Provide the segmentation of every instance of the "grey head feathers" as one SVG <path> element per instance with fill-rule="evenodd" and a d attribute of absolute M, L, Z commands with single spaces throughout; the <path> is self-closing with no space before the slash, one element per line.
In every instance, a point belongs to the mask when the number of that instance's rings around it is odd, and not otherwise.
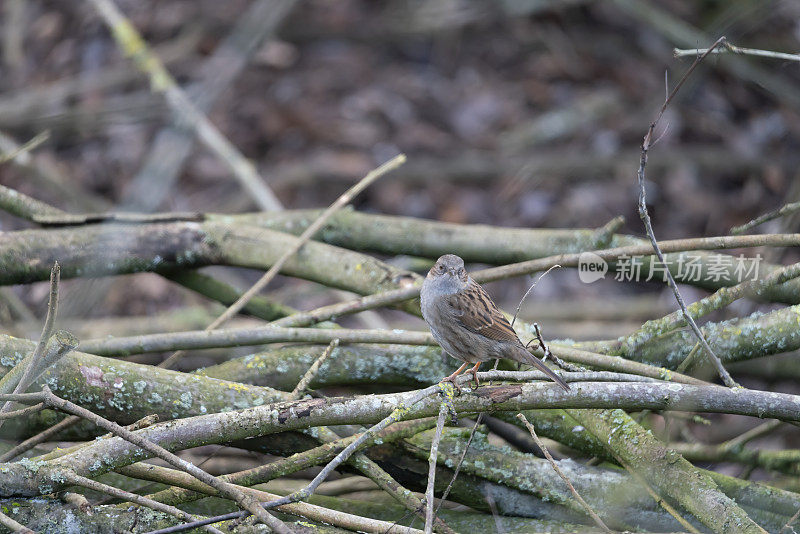
<path fill-rule="evenodd" d="M 470 280 L 464 268 L 464 261 L 458 256 L 451 254 L 447 254 L 440 257 L 435 264 L 430 270 L 423 285 L 429 287 L 429 292 L 437 296 L 454 294 L 467 286 Z"/>

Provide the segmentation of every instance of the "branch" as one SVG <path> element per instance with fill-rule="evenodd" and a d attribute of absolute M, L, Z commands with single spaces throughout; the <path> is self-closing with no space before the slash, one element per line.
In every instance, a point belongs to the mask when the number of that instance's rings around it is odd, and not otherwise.
<path fill-rule="evenodd" d="M 429 332 L 407 331 L 299 328 L 288 328 L 265 326 L 254 328 L 234 328 L 209 331 L 203 330 L 113 338 L 102 338 L 80 342 L 79 347 L 82 351 L 103 356 L 119 356 L 182 349 L 200 349 L 243 346 L 282 342 L 304 342 L 329 343 L 338 338 L 342 343 L 377 343 L 431 345 L 436 344 Z"/>
<path fill-rule="evenodd" d="M 315 360 L 298 382 L 297 384 L 290 394 L 291 399 L 296 399 L 301 398 L 310 383 L 318 373 L 321 366 L 327 359 L 335 348 L 339 346 L 340 339 L 335 337 L 325 349 L 320 357 Z"/>
<path fill-rule="evenodd" d="M 674 48 L 673 53 L 674 57 L 697 56 L 709 54 L 721 54 L 730 53 L 740 55 L 747 55 L 751 56 L 800 62 L 800 55 L 759 49 L 745 48 L 736 46 L 724 40 L 723 44 L 724 48 L 713 47 L 709 49 L 682 49 Z"/>
<path fill-rule="evenodd" d="M 49 341 L 52 334 L 57 313 L 58 303 L 58 289 L 60 278 L 60 267 L 57 260 L 52 267 L 50 278 L 50 291 L 46 316 L 41 335 L 37 346 L 26 365 L 24 371 L 12 393 L 21 393 L 26 390 L 39 374 L 67 352 L 76 346 L 77 340 L 63 335 L 59 336 L 56 343 L 47 350 Z M 8 402 L 0 406 L 0 416 L 11 409 L 12 403 Z M 0 391 L 4 390 L 0 380 Z M 4 421 L 0 419 L 0 427 Z"/>
<path fill-rule="evenodd" d="M 437 460 L 438 456 L 438 448 L 448 411 L 447 405 L 443 402 L 440 406 L 437 422 L 433 438 L 431 443 L 429 459 L 429 468 L 427 480 L 427 485 L 425 493 L 425 534 L 432 534 L 435 514 L 434 511 L 434 486 Z"/>
<path fill-rule="evenodd" d="M 736 414 L 793 421 L 798 420 L 799 396 L 751 390 L 734 390 L 717 386 L 699 386 L 671 383 L 577 382 L 570 392 L 559 391 L 557 386 L 549 383 L 532 383 L 481 387 L 474 393 L 453 399 L 453 409 L 462 414 L 548 408 L 617 408 L 636 411 L 644 409 Z M 394 422 L 436 416 L 440 403 L 427 397 L 438 391 L 439 385 L 411 392 L 350 398 L 312 399 L 257 406 L 239 411 L 209 414 L 157 424 L 134 433 L 162 448 L 173 450 L 243 439 L 279 432 L 340 424 L 372 424 L 382 421 L 354 445 L 352 443 L 317 481 L 322 481 L 329 472 L 348 457 L 370 435 Z M 101 468 L 103 472 L 138 461 L 147 456 L 140 448 L 117 438 L 95 442 L 75 453 L 47 462 L 54 468 L 63 465 L 82 475 L 97 474 L 95 460 L 99 456 L 106 458 Z M 49 469 L 40 468 L 38 476 L 19 477 L 21 467 L 17 464 L 5 464 L 6 474 L 0 481 L 0 495 L 24 495 L 38 492 L 37 484 Z M 42 393 L 19 395 L 2 395 L 0 400 L 23 400 L 34 404 L 44 399 Z M 292 497 L 302 497 L 303 491 Z"/>
<path fill-rule="evenodd" d="M 656 239 L 646 204 L 645 170 L 647 162 L 647 155 L 652 143 L 655 129 L 664 112 L 676 94 L 694 70 L 710 51 L 725 42 L 725 38 L 721 37 L 706 52 L 699 56 L 695 60 L 667 97 L 655 119 L 650 125 L 642 143 L 640 163 L 637 175 L 639 186 L 639 214 L 645 226 L 648 236 L 661 264 L 667 265 L 664 255 L 660 248 Z M 725 384 L 730 387 L 738 386 L 724 367 L 720 360 L 711 348 L 700 329 L 688 311 L 675 281 L 669 270 L 665 270 L 666 277 L 685 320 L 689 325 L 697 338 Z"/>
<path fill-rule="evenodd" d="M 736 362 L 794 350 L 800 347 L 800 332 L 796 327 L 798 314 L 800 310 L 799 306 L 791 306 L 766 313 L 714 323 L 707 323 L 701 328 L 705 336 L 723 355 L 725 362 Z M 685 359 L 697 342 L 692 331 L 682 330 L 674 330 L 652 339 L 648 343 L 630 345 L 621 340 L 594 342 L 582 342 L 575 345 L 581 349 L 613 354 L 671 368 L 677 367 Z M 744 331 L 760 332 L 758 336 L 740 335 Z"/>
<path fill-rule="evenodd" d="M 676 501 L 709 528 L 716 532 L 748 532 L 756 534 L 766 534 L 764 530 L 756 524 L 736 502 L 719 490 L 712 479 L 698 470 L 678 454 L 668 450 L 651 434 L 638 425 L 622 409 L 606 410 L 569 410 L 570 414 L 574 417 L 603 443 L 609 452 L 634 471 L 659 493 Z M 716 391 L 724 390 L 735 394 L 740 389 L 713 387 Z"/>
<path fill-rule="evenodd" d="M 31 221 L 38 216 L 47 215 L 64 216 L 66 212 L 35 199 L 8 187 L 0 185 L 0 209 L 18 217 Z"/>
<path fill-rule="evenodd" d="M 754 219 L 743 225 L 732 227 L 730 232 L 733 234 L 741 234 L 765 222 L 787 215 L 792 214 L 800 210 L 800 202 L 796 202 L 794 203 L 789 203 L 776 210 L 769 212 Z"/>

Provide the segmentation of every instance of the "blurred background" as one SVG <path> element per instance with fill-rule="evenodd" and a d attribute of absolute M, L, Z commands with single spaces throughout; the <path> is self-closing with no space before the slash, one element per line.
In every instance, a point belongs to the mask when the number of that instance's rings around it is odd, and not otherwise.
<path fill-rule="evenodd" d="M 664 98 L 693 60 L 673 58 L 673 48 L 707 47 L 722 34 L 738 46 L 795 52 L 800 38 L 800 3 L 789 1 L 561 1 L 535 0 L 473 1 L 449 0 L 409 1 L 116 0 L 116 4 L 194 102 L 257 169 L 284 208 L 324 207 L 374 166 L 403 151 L 410 161 L 361 195 L 354 204 L 358 210 L 451 222 L 551 228 L 598 228 L 619 214 L 626 218 L 621 233 L 644 235 L 637 213 L 636 172 L 642 138 Z M 164 99 L 119 48 L 91 1 L 4 0 L 1 5 L 0 151 L 7 152 L 47 129 L 51 137 L 28 157 L 0 167 L 0 183 L 71 212 L 126 211 L 244 212 L 260 209 L 224 163 L 198 143 L 186 143 Z M 731 227 L 800 197 L 797 177 L 800 99 L 798 63 L 718 55 L 707 60 L 688 81 L 662 119 L 648 167 L 648 199 L 658 239 L 728 234 Z M 610 338 L 631 331 L 644 320 L 674 310 L 673 298 L 662 284 L 580 283 L 574 270 L 552 273 L 522 310 L 524 316 L 541 320 L 547 337 Z M 65 317 L 146 316 L 205 301 L 153 274 L 118 277 L 89 298 L 92 281 L 65 280 Z M 288 305 L 305 309 L 342 299 L 309 283 L 282 280 L 270 292 Z M 491 285 L 490 291 L 512 311 L 532 279 L 519 279 Z M 17 297 L 40 314 L 48 291 L 45 283 L 15 288 Z M 257 279 L 258 273 L 217 268 L 215 274 L 243 288 Z M 788 231 L 797 226 L 789 217 L 762 226 L 757 231 Z M 31 225 L 2 213 L 0 229 L 8 232 Z M 777 263 L 791 260 L 791 253 L 755 250 Z M 747 314 L 755 305 L 739 302 L 722 313 Z M 425 261 L 393 259 L 424 273 Z M 423 327 L 405 316 L 388 314 L 391 320 Z M 703 295 L 700 290 L 683 288 L 688 301 Z"/>

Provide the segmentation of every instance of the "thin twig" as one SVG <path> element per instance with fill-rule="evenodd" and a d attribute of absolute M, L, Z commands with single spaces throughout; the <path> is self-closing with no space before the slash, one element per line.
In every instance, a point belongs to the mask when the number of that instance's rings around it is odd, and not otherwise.
<path fill-rule="evenodd" d="M 798 509 L 798 510 L 787 522 L 782 528 L 779 533 L 782 534 L 790 529 L 793 533 L 794 531 L 791 527 L 791 526 L 800 516 L 800 509 Z"/>
<path fill-rule="evenodd" d="M 292 474 L 304 469 L 330 461 L 350 443 L 356 440 L 360 435 L 354 435 L 344 438 L 339 438 L 334 441 L 326 442 L 314 448 L 253 468 L 222 476 L 226 481 L 240 485 L 250 486 Z M 121 474 L 147 480 L 166 483 L 173 486 L 180 486 L 187 489 L 178 492 L 166 490 L 150 495 L 155 500 L 161 501 L 168 499 L 171 504 L 179 504 L 199 499 L 206 494 L 215 494 L 213 488 L 209 488 L 181 472 L 174 471 L 174 475 L 185 479 L 186 484 L 181 484 L 179 480 L 159 478 L 159 473 L 163 468 L 155 468 L 150 464 L 137 463 L 117 469 Z M 391 443 L 403 438 L 411 436 L 435 426 L 436 420 L 431 417 L 397 424 L 375 435 L 362 444 L 363 449 L 378 442 Z"/>
<path fill-rule="evenodd" d="M 118 355 L 123 354 L 128 355 L 178 349 L 198 349 L 256 345 L 280 342 L 306 342 L 329 343 L 337 338 L 344 343 L 376 343 L 422 345 L 436 345 L 429 332 L 417 331 L 395 331 L 379 329 L 332 329 L 310 328 L 285 328 L 268 325 L 252 328 L 234 328 L 209 331 L 201 330 L 109 338 L 100 338 L 82 341 L 78 350 L 102 356 Z"/>
<path fill-rule="evenodd" d="M 524 423 L 537 445 L 542 451 L 548 461 L 555 471 L 567 485 L 570 491 L 576 499 L 586 511 L 598 527 L 607 532 L 612 532 L 605 524 L 602 520 L 596 513 L 580 495 L 570 481 L 557 464 L 542 441 L 535 432 L 535 428 L 527 419 L 524 414 L 518 412 L 517 418 Z"/>
<path fill-rule="evenodd" d="M 429 459 L 429 466 L 428 477 L 425 495 L 425 503 L 426 507 L 424 532 L 427 534 L 432 534 L 435 515 L 434 510 L 434 491 L 436 467 L 438 456 L 438 447 L 441 439 L 445 421 L 448 411 L 447 405 L 443 402 L 440 407 L 435 432 L 432 440 Z"/>
<path fill-rule="evenodd" d="M 20 443 L 0 456 L 0 463 L 9 461 L 33 448 L 39 444 L 45 442 L 62 431 L 71 427 L 81 421 L 81 418 L 76 416 L 69 416 L 61 421 Z"/>
<path fill-rule="evenodd" d="M 747 55 L 759 57 L 800 62 L 800 54 L 795 54 L 758 49 L 739 47 L 723 41 L 724 49 L 716 48 L 716 45 L 710 49 L 682 49 L 674 48 L 673 53 L 674 57 L 696 56 L 708 54 L 720 54 L 731 53 L 739 55 Z"/>
<path fill-rule="evenodd" d="M 1 154 L 0 155 L 0 164 L 2 164 L 17 158 L 21 155 L 28 153 L 49 139 L 50 135 L 50 130 L 45 130 L 37 135 L 27 142 L 13 151 Z"/>
<path fill-rule="evenodd" d="M 35 377 L 34 373 L 44 354 L 47 343 L 52 334 L 57 313 L 58 303 L 58 291 L 60 279 L 60 264 L 56 261 L 51 269 L 50 278 L 50 288 L 47 312 L 40 339 L 26 368 L 13 391 L 13 393 L 21 393 L 28 387 Z M 10 407 L 10 403 L 5 403 L 0 409 L 0 413 L 7 411 Z"/>
<path fill-rule="evenodd" d="M 26 378 L 24 383 L 20 381 L 20 377 L 24 372 L 23 368 L 27 369 L 30 362 L 34 359 L 33 354 L 26 357 L 6 374 L 0 381 L 0 393 L 13 392 L 17 387 L 20 391 L 24 391 L 41 373 L 75 348 L 78 344 L 77 338 L 68 332 L 60 330 L 52 335 L 45 345 L 40 357 L 35 363 L 35 367 L 29 378 Z M 22 388 L 18 384 L 23 384 Z"/>
<path fill-rule="evenodd" d="M 489 506 L 491 514 L 495 524 L 496 534 L 505 534 L 505 531 L 501 522 L 500 516 L 497 509 L 495 500 L 488 488 L 484 494 L 485 500 Z"/>
<path fill-rule="evenodd" d="M 645 167 L 647 163 L 648 151 L 651 146 L 654 131 L 658 123 L 671 101 L 694 70 L 711 51 L 726 42 L 724 36 L 718 39 L 711 48 L 707 50 L 695 60 L 667 97 L 664 102 L 655 119 L 650 125 L 643 139 L 641 151 L 640 163 L 637 175 L 639 186 L 639 214 L 644 224 L 653 248 L 662 265 L 667 265 L 664 255 L 656 240 L 646 203 Z M 694 320 L 688 312 L 677 285 L 669 269 L 664 269 L 664 273 L 685 318 L 695 335 L 702 345 L 726 386 L 731 387 L 738 387 L 738 384 L 734 381 L 710 346 Z"/>
<path fill-rule="evenodd" d="M 293 244 L 250 289 L 245 292 L 216 319 L 205 330 L 209 331 L 217 328 L 239 312 L 249 301 L 269 284 L 288 260 L 296 254 L 305 243 L 313 237 L 334 214 L 375 181 L 384 175 L 400 166 L 407 160 L 405 154 L 400 154 L 370 172 L 356 184 L 347 190 L 332 204 L 295 240 Z M 159 367 L 168 368 L 182 357 L 183 353 L 179 351 L 173 354 L 162 362 Z"/>
<path fill-rule="evenodd" d="M 765 277 L 742 281 L 734 286 L 724 287 L 688 306 L 687 311 L 691 310 L 692 317 L 696 319 L 702 317 L 722 308 L 741 298 L 748 297 L 757 297 L 763 295 L 767 290 L 800 276 L 800 263 L 795 263 L 790 265 L 777 268 Z M 627 349 L 632 353 L 640 346 L 663 334 L 686 325 L 682 311 L 679 310 L 657 319 L 649 320 L 637 330 L 619 341 L 631 348 Z M 690 361 L 688 356 L 677 370 L 682 370 L 688 367 Z"/>
<path fill-rule="evenodd" d="M 50 274 L 50 282 L 49 295 L 46 315 L 41 335 L 33 356 L 29 365 L 20 379 L 20 381 L 14 391 L 14 393 L 19 393 L 24 391 L 30 384 L 34 378 L 35 373 L 42 357 L 47 343 L 53 332 L 58 309 L 58 299 L 61 268 L 57 260 L 55 261 Z M 0 412 L 5 411 L 0 408 Z"/>
<path fill-rule="evenodd" d="M 700 342 L 698 340 L 694 345 L 684 360 L 680 363 L 676 369 L 676 372 L 680 373 L 684 373 L 693 363 L 695 359 L 701 348 Z"/>
<path fill-rule="evenodd" d="M 118 498 L 122 499 L 159 511 L 163 512 L 188 522 L 197 520 L 196 517 L 175 507 L 158 502 L 143 496 L 128 492 L 106 484 L 101 483 L 79 475 L 69 471 L 65 471 L 62 475 L 70 482 L 77 485 Z M 215 534 L 223 534 L 220 530 L 210 525 L 206 525 L 204 529 Z"/>
<path fill-rule="evenodd" d="M 539 276 L 528 289 L 519 302 L 514 314 L 511 323 L 512 328 L 518 315 L 522 305 L 524 301 L 533 290 L 540 281 L 551 271 L 557 268 L 562 268 L 557 264 L 552 266 Z"/>
<path fill-rule="evenodd" d="M 761 437 L 771 432 L 775 429 L 783 424 L 785 422 L 778 420 L 771 420 L 763 423 L 739 435 L 720 444 L 719 446 L 731 449 L 732 448 L 740 447 L 753 440 Z"/>
<path fill-rule="evenodd" d="M 568 371 L 575 372 L 582 372 L 586 371 L 584 368 L 565 362 L 553 353 L 549 347 L 545 342 L 540 330 L 538 323 L 533 322 L 533 327 L 536 335 L 536 339 L 539 344 L 539 349 L 543 351 L 542 361 L 546 361 L 548 357 L 559 367 Z"/>
<path fill-rule="evenodd" d="M 388 522 L 347 513 L 306 503 L 297 503 L 285 504 L 277 510 L 292 515 L 308 518 L 313 521 L 323 523 L 351 531 L 362 532 L 374 534 L 383 534 L 389 530 L 393 533 L 400 534 L 424 534 L 421 530 L 400 526 L 396 527 Z M 246 488 L 247 493 L 260 500 L 274 500 L 280 496 L 274 494 L 250 488 Z M 146 534 L 170 534 L 185 531 L 185 524 L 152 531 Z"/>
<path fill-rule="evenodd" d="M 22 417 L 33 414 L 45 409 L 44 403 L 39 403 L 39 404 L 25 408 L 13 411 L 0 412 L 0 420 L 9 419 L 17 417 Z"/>
<path fill-rule="evenodd" d="M 774 219 L 800 211 L 800 202 L 795 202 L 786 204 L 777 210 L 771 211 L 756 218 L 742 225 L 733 227 L 731 229 L 731 234 L 741 234 L 759 225 Z"/>
<path fill-rule="evenodd" d="M 114 434 L 110 432 L 97 437 L 91 441 L 82 442 L 67 448 L 57 448 L 45 454 L 40 455 L 36 457 L 36 461 L 45 461 L 53 459 L 73 453 L 87 446 L 100 440 L 108 439 L 114 437 Z M 130 431 L 134 431 L 151 426 L 159 421 L 157 414 L 151 414 L 140 419 L 131 424 L 124 426 L 124 428 Z"/>
<path fill-rule="evenodd" d="M 301 396 L 318 372 L 321 366 L 339 344 L 339 340 L 337 337 L 328 345 L 319 358 L 317 358 L 310 368 L 306 372 L 300 380 L 289 396 L 290 399 L 297 399 Z"/>

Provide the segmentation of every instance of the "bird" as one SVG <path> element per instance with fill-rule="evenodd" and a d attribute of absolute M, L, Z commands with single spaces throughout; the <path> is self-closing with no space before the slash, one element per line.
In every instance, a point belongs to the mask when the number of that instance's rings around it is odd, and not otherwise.
<path fill-rule="evenodd" d="M 475 382 L 478 386 L 477 370 L 482 363 L 491 359 L 506 358 L 522 363 L 533 365 L 566 390 L 570 389 L 566 382 L 526 349 L 509 322 L 484 289 L 466 273 L 463 259 L 456 255 L 447 254 L 440 257 L 428 273 L 423 283 L 420 294 L 422 315 L 429 327 L 434 338 L 444 351 L 454 358 L 463 362 L 459 369 L 442 380 L 455 384 L 455 378 L 470 364 L 475 364 L 471 371 Z"/>

